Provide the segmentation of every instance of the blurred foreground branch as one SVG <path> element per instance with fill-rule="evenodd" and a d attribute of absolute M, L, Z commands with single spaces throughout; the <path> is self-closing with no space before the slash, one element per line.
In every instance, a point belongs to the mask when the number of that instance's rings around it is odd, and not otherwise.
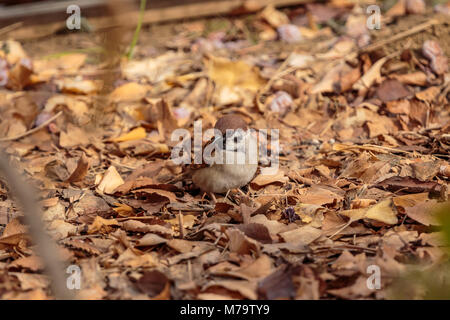
<path fill-rule="evenodd" d="M 14 197 L 23 211 L 26 223 L 29 227 L 29 232 L 32 238 L 37 247 L 37 253 L 41 258 L 45 266 L 45 271 L 49 277 L 53 294 L 56 299 L 72 299 L 73 296 L 67 287 L 63 264 L 58 255 L 59 249 L 56 244 L 45 231 L 45 226 L 41 219 L 41 214 L 38 203 L 36 199 L 36 192 L 9 164 L 7 156 L 0 152 L 0 174 L 4 177 L 13 197 Z"/>

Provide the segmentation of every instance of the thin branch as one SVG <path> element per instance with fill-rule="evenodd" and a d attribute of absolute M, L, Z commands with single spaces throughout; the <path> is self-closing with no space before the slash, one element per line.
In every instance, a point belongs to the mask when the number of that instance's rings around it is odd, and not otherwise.
<path fill-rule="evenodd" d="M 45 266 L 45 270 L 51 281 L 51 286 L 55 299 L 72 299 L 73 296 L 67 287 L 63 264 L 58 256 L 58 247 L 55 243 L 45 231 L 45 226 L 41 219 L 42 215 L 35 197 L 37 193 L 9 164 L 7 158 L 4 154 L 0 154 L 0 172 L 5 179 L 8 186 L 12 194 L 16 199 L 23 211 L 26 222 L 29 227 L 29 232 L 33 240 L 37 246 L 37 253 L 43 260 Z"/>
<path fill-rule="evenodd" d="M 59 117 L 63 112 L 61 111 L 43 123 L 36 127 L 14 137 L 0 138 L 0 142 L 13 141 L 22 138 L 31 134 L 43 128 Z"/>
<path fill-rule="evenodd" d="M 387 44 L 397 41 L 401 39 L 422 31 L 434 25 L 440 24 L 441 22 L 435 19 L 431 19 L 431 20 L 425 22 L 407 30 L 399 33 L 387 39 L 384 39 L 380 41 L 376 42 L 361 49 L 361 52 L 366 52 L 375 50 L 384 46 Z"/>

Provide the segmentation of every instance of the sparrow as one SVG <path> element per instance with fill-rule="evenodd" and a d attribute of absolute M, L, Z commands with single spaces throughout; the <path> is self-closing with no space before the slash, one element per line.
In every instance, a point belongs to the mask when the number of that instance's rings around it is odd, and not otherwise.
<path fill-rule="evenodd" d="M 221 132 L 221 136 L 212 139 L 209 143 L 213 144 L 219 154 L 214 154 L 218 158 L 224 160 L 220 163 L 215 162 L 208 165 L 204 164 L 200 167 L 191 166 L 191 174 L 193 183 L 203 191 L 211 194 L 218 193 L 225 193 L 232 189 L 239 188 L 248 184 L 254 177 L 258 167 L 257 154 L 257 138 L 252 132 L 243 118 L 236 114 L 230 114 L 219 118 L 214 128 Z M 231 162 L 226 160 L 231 158 Z"/>

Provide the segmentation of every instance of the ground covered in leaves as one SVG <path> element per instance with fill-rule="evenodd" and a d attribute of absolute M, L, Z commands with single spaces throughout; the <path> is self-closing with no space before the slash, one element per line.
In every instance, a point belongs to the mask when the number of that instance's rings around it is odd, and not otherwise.
<path fill-rule="evenodd" d="M 0 44 L 0 144 L 16 168 L 27 175 L 39 187 L 43 218 L 67 263 L 82 268 L 82 285 L 77 297 L 89 299 L 335 299 L 369 299 L 438 297 L 448 275 L 446 244 L 440 233 L 443 214 L 449 215 L 448 198 L 450 134 L 449 15 L 449 4 L 422 6 L 422 1 L 400 1 L 388 10 L 382 6 L 381 30 L 367 30 L 365 9 L 342 0 L 281 10 L 268 7 L 253 15 L 193 21 L 144 29 L 134 59 L 116 58 L 101 34 L 72 34 L 25 41 L 5 40 Z M 169 158 L 176 141 L 171 141 L 171 133 L 177 128 L 193 129 L 193 121 L 202 119 L 203 129 L 211 128 L 220 115 L 238 112 L 254 129 L 280 129 L 280 168 L 276 175 L 257 175 L 248 186 L 217 197 L 215 206 L 188 178 L 181 179 L 184 168 L 173 164 Z M 41 273 L 45 262 L 36 257 L 20 212 L 0 176 L 0 298 L 51 299 L 48 277 Z M 380 269 L 381 289 L 367 286 L 369 265 Z"/>

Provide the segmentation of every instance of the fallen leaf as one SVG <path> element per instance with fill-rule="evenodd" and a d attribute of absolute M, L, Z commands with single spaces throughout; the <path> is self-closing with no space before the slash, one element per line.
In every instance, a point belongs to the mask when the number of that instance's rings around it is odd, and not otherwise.
<path fill-rule="evenodd" d="M 352 87 L 353 90 L 357 90 L 359 91 L 366 90 L 369 88 L 377 81 L 381 78 L 381 68 L 388 59 L 388 57 L 385 57 L 380 59 L 374 64 L 372 66 Z"/>
<path fill-rule="evenodd" d="M 307 225 L 307 226 L 300 227 L 289 231 L 284 232 L 279 234 L 284 241 L 288 243 L 292 243 L 300 245 L 307 245 L 311 243 L 317 239 L 323 234 L 321 230 Z"/>
<path fill-rule="evenodd" d="M 380 182 L 376 184 L 377 187 L 381 187 L 390 191 L 395 192 L 400 190 L 404 192 L 411 193 L 417 193 L 428 192 L 435 193 L 439 194 L 442 187 L 439 183 L 430 181 L 426 182 L 421 181 L 410 177 L 401 177 L 396 176 L 389 178 Z"/>
<path fill-rule="evenodd" d="M 261 299 L 266 299 L 270 300 L 279 299 L 289 299 L 294 298 L 296 294 L 296 290 L 292 278 L 293 274 L 297 272 L 296 268 L 292 266 L 288 265 L 283 265 L 271 274 L 262 280 L 258 284 L 258 297 Z"/>
<path fill-rule="evenodd" d="M 429 200 L 431 201 L 422 202 L 410 207 L 405 207 L 405 212 L 408 217 L 424 225 L 428 226 L 433 225 L 435 226 L 440 225 L 437 218 L 434 213 L 434 212 L 437 207 L 437 201 L 433 200 Z"/>
<path fill-rule="evenodd" d="M 146 235 L 137 241 L 136 245 L 137 247 L 146 246 L 151 246 L 167 243 L 168 240 L 159 236 L 156 234 L 151 233 L 147 233 Z"/>
<path fill-rule="evenodd" d="M 37 256 L 33 255 L 34 256 L 22 257 L 13 261 L 13 262 L 9 264 L 9 269 L 13 268 L 24 269 L 34 272 L 41 271 L 44 269 L 44 265 L 41 259 Z"/>
<path fill-rule="evenodd" d="M 248 237 L 241 231 L 237 229 L 229 229 L 225 231 L 229 241 L 229 249 L 231 252 L 235 252 L 239 254 L 251 254 L 251 252 L 259 253 L 260 247 L 257 241 L 253 240 Z"/>
<path fill-rule="evenodd" d="M 260 14 L 260 16 L 264 19 L 273 27 L 278 27 L 289 23 L 289 20 L 287 16 L 283 12 L 276 10 L 274 6 L 272 5 L 268 5 Z"/>
<path fill-rule="evenodd" d="M 86 175 L 89 169 L 90 163 L 84 152 L 83 151 L 82 155 L 79 160 L 76 168 L 69 177 L 68 179 L 67 177 L 67 182 L 75 182 L 82 181 Z"/>
<path fill-rule="evenodd" d="M 89 225 L 88 230 L 88 234 L 92 234 L 100 232 L 103 233 L 108 233 L 112 230 L 111 226 L 119 226 L 119 224 L 116 219 L 105 219 L 99 216 L 96 216 L 95 219 L 91 225 Z"/>
<path fill-rule="evenodd" d="M 154 267 L 158 265 L 158 261 L 153 255 L 149 253 L 137 254 L 132 250 L 128 247 L 115 261 L 115 265 L 122 265 L 126 267 L 136 268 L 143 267 L 149 268 Z"/>
<path fill-rule="evenodd" d="M 397 224 L 398 221 L 397 217 L 397 213 L 394 207 L 392 199 L 387 199 L 367 208 L 346 210 L 341 211 L 340 214 L 349 217 L 352 221 L 356 221 L 362 219 L 369 219 L 381 222 L 387 224 Z"/>
<path fill-rule="evenodd" d="M 116 142 L 130 141 L 135 140 L 144 139 L 146 136 L 146 132 L 144 128 L 142 127 L 138 127 L 125 134 L 111 140 L 111 141 Z"/>
<path fill-rule="evenodd" d="M 123 85 L 115 89 L 110 95 L 110 99 L 115 102 L 134 101 L 140 100 L 144 98 L 149 88 L 146 86 L 139 84 L 135 82 L 131 82 Z"/>
<path fill-rule="evenodd" d="M 105 173 L 98 186 L 97 187 L 100 193 L 113 194 L 116 188 L 123 184 L 124 182 L 120 175 L 114 166 L 110 166 Z"/>
<path fill-rule="evenodd" d="M 380 86 L 378 87 L 377 91 L 377 95 L 380 100 L 384 102 L 385 102 L 402 99 L 412 95 L 411 94 L 401 82 L 397 80 L 393 80 L 389 79 L 382 82 Z"/>
<path fill-rule="evenodd" d="M 254 188 L 259 189 L 257 188 L 263 187 L 270 184 L 282 184 L 288 181 L 288 177 L 286 177 L 284 172 L 282 170 L 278 170 L 275 174 L 271 175 L 267 174 L 260 174 L 253 179 L 250 183 L 253 189 Z"/>
<path fill-rule="evenodd" d="M 214 293 L 215 289 L 224 289 L 228 291 L 232 294 L 232 293 L 239 294 L 237 295 L 246 299 L 255 300 L 258 298 L 256 292 L 256 284 L 252 282 L 243 280 L 225 280 L 223 281 L 212 281 L 207 284 L 202 288 L 202 292 Z"/>
<path fill-rule="evenodd" d="M 148 271 L 144 272 L 142 276 L 138 279 L 135 285 L 141 292 L 147 294 L 153 300 L 170 300 L 170 283 L 168 278 L 162 273 L 159 271 L 155 270 L 153 271 Z"/>

